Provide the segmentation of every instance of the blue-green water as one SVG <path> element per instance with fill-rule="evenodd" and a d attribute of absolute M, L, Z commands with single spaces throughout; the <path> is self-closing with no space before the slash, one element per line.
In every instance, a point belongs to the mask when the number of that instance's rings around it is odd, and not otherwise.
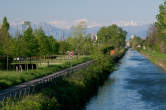
<path fill-rule="evenodd" d="M 121 64 L 118 70 L 112 73 L 109 78 L 105 83 L 104 86 L 100 87 L 100 88 L 97 95 L 91 99 L 89 103 L 86 105 L 85 110 L 166 110 L 166 72 L 165 72 L 160 68 L 153 64 L 143 56 L 136 52 L 130 49 L 126 54 L 124 58 L 121 60 Z"/>

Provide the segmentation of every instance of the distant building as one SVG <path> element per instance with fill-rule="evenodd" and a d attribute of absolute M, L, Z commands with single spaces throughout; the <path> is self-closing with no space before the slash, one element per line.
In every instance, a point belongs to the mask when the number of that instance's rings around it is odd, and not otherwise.
<path fill-rule="evenodd" d="M 130 41 L 126 41 L 126 48 L 129 48 L 130 46 Z"/>
<path fill-rule="evenodd" d="M 96 41 L 97 41 L 97 37 L 96 33 L 93 33 L 91 36 L 91 40 Z"/>
<path fill-rule="evenodd" d="M 134 39 L 135 35 L 131 35 L 131 37 L 129 38 Z"/>

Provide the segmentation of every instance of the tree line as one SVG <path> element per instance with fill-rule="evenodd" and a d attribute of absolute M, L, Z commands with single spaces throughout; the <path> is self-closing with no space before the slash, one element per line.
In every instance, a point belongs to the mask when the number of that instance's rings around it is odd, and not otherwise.
<path fill-rule="evenodd" d="M 14 109 L 15 110 L 23 108 L 29 110 L 33 109 L 46 110 L 81 110 L 86 103 L 90 98 L 92 96 L 96 93 L 99 86 L 103 84 L 104 84 L 104 82 L 108 77 L 110 72 L 114 70 L 115 62 L 116 64 L 123 55 L 124 55 L 125 41 L 126 35 L 127 33 L 117 26 L 115 25 L 104 27 L 103 27 L 99 30 L 97 34 L 98 38 L 94 40 L 93 38 L 92 40 L 90 34 L 86 34 L 86 22 L 82 22 L 76 26 L 72 26 L 73 32 L 73 34 L 67 40 L 71 45 L 71 49 L 77 54 L 91 54 L 96 56 L 93 63 L 86 68 L 82 69 L 79 71 L 72 74 L 68 75 L 68 77 L 60 78 L 57 79 L 55 84 L 50 84 L 52 82 L 49 82 L 49 85 L 53 85 L 51 86 L 46 88 L 39 92 L 40 93 L 36 92 L 35 93 L 34 95 L 29 95 L 26 97 L 24 97 L 22 101 L 19 101 L 14 104 L 9 102 L 6 105 L 2 106 L 2 110 Z M 56 66 L 51 66 L 46 69 L 50 72 L 58 69 L 58 68 L 62 69 L 63 67 L 70 66 L 69 62 L 67 65 L 63 65 L 62 68 L 60 65 Z M 119 53 L 114 56 L 109 56 L 109 52 L 110 48 L 115 50 Z M 36 74 L 41 74 L 39 70 L 39 72 L 33 71 L 36 73 L 31 72 L 31 74 L 28 74 L 29 76 L 32 75 L 36 77 Z M 26 73 L 25 73 L 27 79 L 27 77 Z M 122 51 L 119 50 L 124 50 Z M 56 67 L 57 69 L 54 68 Z"/>
<path fill-rule="evenodd" d="M 47 36 L 43 30 L 42 28 L 38 29 L 32 29 L 31 23 L 29 22 L 24 22 L 24 25 L 26 25 L 26 29 L 24 30 L 23 34 L 17 32 L 15 36 L 11 36 L 9 32 L 10 25 L 9 24 L 6 17 L 4 17 L 2 24 L 0 27 L 0 57 L 4 57 L 6 60 L 7 66 L 8 64 L 8 58 L 11 57 L 11 58 L 18 57 L 22 57 L 43 56 L 52 55 L 63 54 L 63 55 L 68 53 L 65 52 L 69 51 L 73 51 L 75 55 L 88 55 L 93 54 L 99 51 L 100 50 L 104 50 L 104 48 L 112 47 L 117 49 L 120 48 L 125 47 L 125 41 L 127 32 L 122 30 L 123 29 L 115 25 L 110 26 L 106 27 L 102 27 L 98 32 L 97 34 L 98 38 L 96 40 L 92 40 L 91 35 L 92 34 L 87 34 L 87 26 L 86 22 L 81 22 L 77 25 L 71 27 L 72 33 L 67 39 L 58 41 L 52 36 Z"/>
<path fill-rule="evenodd" d="M 64 41 L 58 41 L 52 36 L 47 36 L 44 32 L 42 28 L 33 30 L 31 25 L 30 22 L 24 22 L 25 26 L 26 24 L 26 29 L 25 29 L 23 34 L 20 34 L 18 31 L 15 36 L 11 36 L 9 32 L 10 25 L 9 24 L 6 17 L 4 17 L 3 20 L 2 24 L 0 28 L 0 63 L 1 67 L 5 65 L 3 64 L 7 65 L 4 67 L 8 69 L 9 62 L 10 64 L 9 58 L 20 57 L 24 57 L 41 56 L 54 55 L 59 54 L 63 54 L 63 52 L 69 50 L 69 46 L 68 42 Z"/>
<path fill-rule="evenodd" d="M 3 56 L 10 56 L 14 57 L 23 56 L 25 57 L 38 56 L 50 55 L 57 54 L 61 53 L 62 44 L 64 44 L 67 42 L 58 41 L 52 36 L 47 36 L 42 29 L 43 28 L 33 30 L 30 24 L 31 23 L 26 22 L 23 24 L 25 24 L 27 28 L 25 29 L 23 34 L 17 33 L 16 36 L 12 36 L 9 34 L 9 30 L 10 26 L 8 22 L 6 16 L 3 20 L 3 22 L 0 28 L 0 55 Z"/>
<path fill-rule="evenodd" d="M 133 45 L 140 44 L 145 46 L 147 50 L 151 50 L 159 53 L 166 53 L 166 0 L 164 3 L 159 6 L 159 14 L 156 15 L 156 17 L 157 21 L 150 26 L 148 32 L 147 31 L 147 35 L 146 39 L 141 39 L 137 37 L 135 38 L 134 39 Z"/>

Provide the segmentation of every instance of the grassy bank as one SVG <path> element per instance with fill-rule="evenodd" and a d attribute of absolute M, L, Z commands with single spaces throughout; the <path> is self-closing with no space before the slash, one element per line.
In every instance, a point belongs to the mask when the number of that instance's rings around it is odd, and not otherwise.
<path fill-rule="evenodd" d="M 139 52 L 146 57 L 153 63 L 161 67 L 166 70 L 166 54 L 161 53 L 149 50 L 144 51 L 146 50 L 140 50 Z"/>
<path fill-rule="evenodd" d="M 53 65 L 37 69 L 38 70 L 31 70 L 23 72 L 17 72 L 13 71 L 5 72 L 6 71 L 2 72 L 1 71 L 0 78 L 0 89 L 3 89 L 17 84 L 28 81 L 44 76 L 51 74 L 54 72 L 56 72 L 64 69 L 70 67 L 70 61 L 66 61 L 68 62 L 65 62 L 61 64 L 57 65 Z M 85 62 L 92 59 L 90 58 L 92 57 L 81 57 L 83 58 L 73 60 L 72 63 L 74 65 L 75 65 Z"/>
<path fill-rule="evenodd" d="M 117 63 L 119 59 L 123 56 L 123 52 L 117 56 L 112 57 L 108 56 L 102 56 L 98 57 L 98 59 L 94 61 L 94 63 L 85 69 L 77 72 L 63 79 L 58 79 L 58 80 L 55 86 L 49 88 L 43 89 L 40 93 L 33 95 L 27 96 L 21 101 L 14 104 L 8 104 L 5 106 L 3 106 L 2 110 L 79 110 L 83 108 L 85 104 L 90 98 L 92 96 L 96 93 L 99 86 L 102 85 L 109 75 L 114 69 L 115 63 Z"/>

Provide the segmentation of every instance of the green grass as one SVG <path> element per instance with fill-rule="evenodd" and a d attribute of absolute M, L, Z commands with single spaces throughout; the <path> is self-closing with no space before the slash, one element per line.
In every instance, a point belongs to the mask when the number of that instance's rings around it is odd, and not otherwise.
<path fill-rule="evenodd" d="M 7 104 L 3 106 L 2 104 L 1 108 L 3 110 L 82 110 L 84 106 L 92 96 L 96 93 L 97 93 L 98 87 L 105 83 L 104 82 L 108 77 L 110 73 L 110 72 L 114 70 L 115 63 L 117 63 L 122 56 L 123 56 L 125 51 L 122 52 L 122 53 L 113 57 L 112 57 L 108 55 L 101 56 L 94 60 L 94 63 L 89 66 L 88 67 L 74 73 L 67 77 L 61 79 L 57 79 L 56 84 L 51 87 L 43 89 L 43 90 L 38 93 L 33 95 L 25 96 L 22 100 L 12 104 L 12 100 L 7 102 Z"/>
<path fill-rule="evenodd" d="M 108 56 L 109 57 L 103 57 L 96 61 L 91 65 L 88 67 L 73 74 L 66 78 L 57 80 L 56 85 L 53 86 L 49 88 L 43 89 L 40 93 L 33 95 L 27 96 L 22 100 L 14 104 L 6 104 L 8 105 L 2 107 L 2 110 L 80 110 L 88 100 L 97 90 L 100 85 L 102 85 L 107 78 L 110 73 L 110 72 L 114 70 L 114 62 L 112 57 Z"/>
<path fill-rule="evenodd" d="M 67 61 L 63 63 L 58 65 L 51 65 L 47 67 L 39 68 L 35 70 L 31 70 L 23 72 L 7 71 L 9 72 L 4 71 L 0 71 L 0 89 L 4 89 L 11 86 L 24 82 L 28 81 L 44 76 L 51 74 L 54 72 L 56 72 L 64 69 L 70 67 L 70 61 Z M 72 64 L 75 65 L 85 62 L 92 59 L 90 58 L 92 57 L 81 57 L 80 59 L 76 60 L 77 59 L 73 60 L 72 59 Z"/>
<path fill-rule="evenodd" d="M 151 62 L 155 64 L 160 66 L 161 67 L 166 70 L 166 54 L 161 53 L 149 50 L 144 51 L 146 50 L 141 50 L 140 53 L 147 57 Z"/>

